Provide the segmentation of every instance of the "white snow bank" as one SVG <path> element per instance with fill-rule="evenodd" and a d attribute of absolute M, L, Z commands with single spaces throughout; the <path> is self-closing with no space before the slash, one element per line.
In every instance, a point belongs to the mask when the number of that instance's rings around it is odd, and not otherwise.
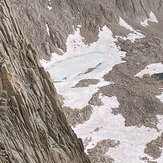
<path fill-rule="evenodd" d="M 133 27 L 128 24 L 120 17 L 119 18 L 119 25 L 131 31 L 134 31 Z"/>
<path fill-rule="evenodd" d="M 48 24 L 46 24 L 46 30 L 49 36 L 50 36 L 50 32 Z"/>
<path fill-rule="evenodd" d="M 110 83 L 103 80 L 103 76 L 113 69 L 114 66 L 123 62 L 122 59 L 125 55 L 125 52 L 120 51 L 119 47 L 115 43 L 118 39 L 113 38 L 111 30 L 105 26 L 99 31 L 99 40 L 89 45 L 84 45 L 84 38 L 80 34 L 80 28 L 76 29 L 73 35 L 69 35 L 66 45 L 67 45 L 67 52 L 62 56 L 58 55 L 54 53 L 52 54 L 52 58 L 50 62 L 47 62 L 43 60 L 40 61 L 41 63 L 46 69 L 50 74 L 54 82 L 58 93 L 62 95 L 65 99 L 64 102 L 64 106 L 81 109 L 87 105 L 89 101 L 93 94 L 97 92 L 99 87 L 110 84 Z M 72 88 L 75 84 L 84 79 L 100 79 L 100 83 L 96 85 L 92 85 L 88 87 L 84 88 Z M 88 73 L 85 72 L 92 68 L 92 71 Z"/>
<path fill-rule="evenodd" d="M 110 148 L 108 152 L 106 154 L 110 156 L 114 159 L 116 163 L 138 163 L 144 162 L 140 160 L 141 157 L 145 157 L 148 155 L 144 154 L 145 145 L 152 140 L 156 139 L 160 134 L 155 130 L 150 128 L 142 127 L 141 128 L 135 127 L 125 127 L 125 122 L 124 124 L 125 119 L 120 115 L 114 115 L 110 112 L 112 112 L 112 108 L 118 108 L 119 104 L 116 97 L 115 96 L 111 97 L 103 96 L 101 100 L 105 105 L 99 107 L 95 107 L 91 116 L 90 119 L 83 124 L 78 125 L 77 127 L 73 128 L 78 137 L 82 138 L 84 140 L 87 138 L 91 138 L 91 141 L 86 148 L 86 150 L 95 147 L 96 144 L 101 141 L 105 139 L 110 139 L 120 141 L 120 143 L 117 147 L 113 148 Z M 93 131 L 97 128 L 101 129 L 97 132 Z M 151 158 L 148 159 L 152 160 Z"/>
<path fill-rule="evenodd" d="M 52 7 L 49 5 L 51 5 L 51 1 L 49 0 L 48 5 L 48 10 L 52 10 Z"/>
<path fill-rule="evenodd" d="M 58 93 L 64 97 L 64 105 L 73 108 L 77 108 L 81 109 L 87 105 L 92 95 L 98 91 L 100 86 L 105 86 L 111 83 L 104 81 L 103 76 L 113 69 L 114 66 L 123 62 L 122 59 L 125 55 L 125 52 L 120 51 L 120 49 L 115 43 L 118 39 L 113 38 L 111 30 L 105 26 L 100 32 L 98 41 L 89 45 L 84 45 L 84 38 L 80 34 L 80 28 L 77 28 L 74 33 L 75 34 L 69 36 L 67 40 L 67 52 L 62 56 L 53 53 L 51 61 L 47 62 L 43 60 L 40 61 L 43 66 L 50 72 L 51 76 L 54 81 L 61 81 L 54 83 Z M 110 156 L 115 159 L 115 163 L 141 163 L 140 157 L 148 157 L 144 152 L 145 144 L 158 137 L 160 133 L 153 129 L 148 128 L 144 127 L 139 128 L 135 127 L 125 127 L 124 118 L 120 115 L 112 115 L 112 108 L 118 108 L 119 104 L 117 99 L 115 96 L 111 97 L 101 96 L 99 97 L 105 105 L 98 107 L 94 107 L 93 112 L 89 120 L 84 123 L 77 126 L 74 129 L 78 136 L 84 140 L 87 138 L 93 138 L 86 148 L 86 149 L 90 149 L 94 147 L 100 141 L 106 139 L 111 139 L 115 140 L 120 141 L 120 145 L 115 148 L 110 149 L 107 153 Z M 98 79 L 101 81 L 95 85 L 91 85 L 87 87 L 73 88 L 79 81 L 84 79 Z M 130 34 L 122 39 L 132 38 L 130 39 L 135 40 L 139 35 L 132 27 L 128 26 L 121 20 L 120 24 L 132 30 Z M 86 71 L 91 68 L 95 68 L 90 72 L 85 74 Z M 100 130 L 97 132 L 93 131 L 98 127 Z"/>
<path fill-rule="evenodd" d="M 52 10 L 52 7 L 48 6 L 48 9 L 51 10 Z"/>
<path fill-rule="evenodd" d="M 126 23 L 125 20 L 123 20 L 120 16 L 119 19 L 119 25 L 131 31 L 131 33 L 130 33 L 125 37 L 119 36 L 115 36 L 121 38 L 124 40 L 131 40 L 131 42 L 133 42 L 137 39 L 142 39 L 140 38 L 146 37 L 144 35 L 137 31 L 133 29 L 133 27 Z"/>
<path fill-rule="evenodd" d="M 157 128 L 161 131 L 159 132 L 163 132 L 163 115 L 157 115 L 157 119 L 158 121 Z"/>
<path fill-rule="evenodd" d="M 160 132 L 160 135 L 158 136 L 161 136 L 161 134 L 163 131 L 163 115 L 157 115 L 157 118 L 158 122 L 157 127 Z M 162 155 L 156 160 L 157 162 L 158 163 L 162 163 L 163 161 L 163 152 L 160 154 Z M 159 148 L 161 149 L 161 151 L 163 151 L 163 149 L 163 148 Z"/>
<path fill-rule="evenodd" d="M 161 63 L 154 63 L 152 64 L 151 64 L 145 67 L 145 69 L 141 71 L 137 74 L 135 76 L 142 78 L 145 74 L 154 75 L 152 74 L 159 73 L 163 73 L 163 64 Z"/>
<path fill-rule="evenodd" d="M 157 95 L 156 97 L 163 103 L 163 91 L 161 95 Z"/>
<path fill-rule="evenodd" d="M 91 85 L 87 87 L 83 87 L 71 88 L 79 81 L 70 81 L 72 82 L 67 81 L 63 82 L 55 83 L 55 87 L 56 87 L 58 93 L 63 95 L 64 99 L 64 105 L 62 106 L 66 106 L 71 108 L 74 109 L 76 108 L 81 109 L 88 105 L 89 100 L 91 99 L 93 94 L 97 92 L 98 92 L 100 86 L 101 87 L 107 85 L 108 85 L 111 83 L 104 81 L 102 78 L 99 83 L 95 85 Z"/>
<path fill-rule="evenodd" d="M 78 78 L 79 74 L 81 78 L 101 78 L 108 72 L 117 64 L 122 63 L 122 59 L 125 55 L 125 52 L 120 51 L 119 47 L 115 44 L 116 39 L 113 38 L 111 30 L 105 26 L 104 26 L 102 30 L 100 31 L 99 36 L 99 41 L 95 42 L 90 45 L 85 45 L 83 41 L 84 39 L 80 34 L 80 30 L 78 27 L 74 34 L 75 35 L 69 35 L 68 39 L 67 40 L 67 52 L 62 56 L 60 56 L 54 53 L 52 54 L 52 58 L 50 62 L 47 62 L 43 60 L 41 60 L 41 64 L 48 70 L 51 75 L 52 79 L 55 81 L 72 80 L 74 77 Z M 93 72 L 88 75 L 83 73 L 89 69 L 91 68 L 96 68 Z"/>
<path fill-rule="evenodd" d="M 151 10 L 149 17 L 150 18 L 145 19 L 145 20 L 140 22 L 141 25 L 145 27 L 149 26 L 148 21 L 149 21 L 153 22 L 158 23 L 158 21 L 156 17 L 152 11 Z"/>

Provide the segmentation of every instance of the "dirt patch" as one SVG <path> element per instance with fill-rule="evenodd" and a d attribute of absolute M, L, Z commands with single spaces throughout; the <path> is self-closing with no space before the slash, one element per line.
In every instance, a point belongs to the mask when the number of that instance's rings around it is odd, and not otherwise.
<path fill-rule="evenodd" d="M 97 79 L 85 79 L 80 81 L 73 87 L 88 87 L 90 85 L 95 85 L 99 83 L 100 81 Z"/>
<path fill-rule="evenodd" d="M 101 106 L 104 105 L 99 96 L 100 96 L 100 91 L 96 92 L 96 93 L 92 95 L 92 97 L 89 101 L 88 103 L 91 105 L 97 106 Z"/>
<path fill-rule="evenodd" d="M 107 155 L 105 154 L 108 152 L 109 148 L 113 148 L 119 145 L 120 143 L 119 141 L 107 139 L 105 140 L 103 140 L 97 143 L 97 144 L 94 148 L 90 149 L 87 150 L 89 155 L 89 157 L 91 161 L 91 163 L 114 163 L 114 159 L 110 157 Z"/>
<path fill-rule="evenodd" d="M 82 109 L 72 109 L 68 107 L 63 107 L 63 110 L 66 116 L 67 120 L 71 126 L 75 127 L 77 124 L 82 124 L 86 121 L 89 120 L 92 113 L 93 109 L 90 105 L 88 105 Z"/>
<path fill-rule="evenodd" d="M 94 70 L 96 69 L 94 68 L 90 68 L 83 74 L 87 74 L 93 71 Z"/>
<path fill-rule="evenodd" d="M 156 161 L 149 161 L 149 158 L 148 157 L 144 157 L 140 159 L 144 161 L 144 162 L 151 163 L 159 163 Z"/>

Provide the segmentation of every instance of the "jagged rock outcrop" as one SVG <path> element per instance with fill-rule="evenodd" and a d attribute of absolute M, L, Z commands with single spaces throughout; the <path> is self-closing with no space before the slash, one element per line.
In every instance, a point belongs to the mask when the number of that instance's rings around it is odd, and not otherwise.
<path fill-rule="evenodd" d="M 25 37 L 20 29 L 18 24 L 13 15 L 9 0 L 0 0 L 0 78 L 0 150 L 0 163 L 88 163 L 90 162 L 84 152 L 84 149 L 81 140 L 77 138 L 73 131 L 68 125 L 64 115 L 60 110 L 60 105 L 57 100 L 55 90 L 48 75 L 38 63 L 38 54 Z"/>

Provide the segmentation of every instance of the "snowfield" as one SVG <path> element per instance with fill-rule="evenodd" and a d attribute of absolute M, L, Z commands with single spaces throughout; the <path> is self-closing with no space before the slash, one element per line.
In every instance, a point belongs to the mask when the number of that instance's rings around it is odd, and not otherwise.
<path fill-rule="evenodd" d="M 80 26 L 75 30 L 74 28 L 74 34 L 69 35 L 67 39 L 67 52 L 61 56 L 55 53 L 52 54 L 51 61 L 48 62 L 44 60 L 39 61 L 42 64 L 50 74 L 58 93 L 64 97 L 63 105 L 74 109 L 76 108 L 81 109 L 86 106 L 94 93 L 98 92 L 99 88 L 106 85 L 115 84 L 104 80 L 103 76 L 112 70 L 114 66 L 124 62 L 125 52 L 122 52 L 118 46 L 116 45 L 117 37 L 120 37 L 124 39 L 130 39 L 132 42 L 139 38 L 145 37 L 140 33 L 136 31 L 121 18 L 119 20 L 119 25 L 131 31 L 129 35 L 125 37 L 118 36 L 114 37 L 111 30 L 105 26 L 99 31 L 99 40 L 89 45 L 85 45 L 84 39 L 80 34 Z M 159 132 L 154 129 L 143 127 L 125 127 L 124 118 L 120 115 L 113 115 L 111 110 L 119 107 L 119 103 L 116 96 L 108 97 L 101 94 L 99 97 L 104 104 L 101 106 L 93 106 L 93 112 L 89 120 L 82 124 L 80 124 L 73 128 L 78 137 L 83 138 L 83 142 L 86 138 L 91 140 L 86 147 L 85 152 L 88 149 L 94 148 L 96 144 L 102 140 L 107 139 L 117 140 L 121 143 L 114 148 L 110 148 L 106 154 L 115 160 L 116 163 L 144 163 L 147 162 L 140 159 L 143 157 L 148 157 L 152 162 L 152 158 L 148 156 L 144 153 L 145 145 L 152 140 L 156 139 L 160 135 L 163 130 L 162 125 L 163 123 L 160 117 L 157 119 L 161 122 L 158 125 Z M 157 64 L 150 65 L 134 76 L 141 77 L 147 73 L 152 74 L 156 72 L 160 72 L 163 68 L 163 65 Z M 85 87 L 74 87 L 77 83 L 84 79 L 98 79 L 99 83 Z M 163 157 L 162 155 L 160 158 L 155 160 L 159 163 L 162 163 Z M 163 95 L 157 97 L 163 100 Z M 95 128 L 99 128 L 99 130 L 95 132 Z M 147 22 L 153 20 L 151 17 Z"/>
<path fill-rule="evenodd" d="M 112 112 L 112 108 L 118 108 L 119 104 L 116 97 L 115 96 L 111 97 L 103 96 L 101 101 L 105 104 L 104 105 L 100 107 L 95 107 L 93 113 L 88 121 L 83 124 L 77 126 L 74 130 L 78 137 L 80 137 L 84 140 L 87 138 L 91 138 L 91 142 L 87 146 L 86 150 L 95 147 L 96 144 L 100 141 L 108 138 L 114 140 L 120 141 L 120 143 L 117 147 L 109 149 L 109 151 L 105 154 L 113 158 L 114 158 L 115 162 L 120 163 L 145 163 L 139 159 L 147 156 L 144 152 L 145 145 L 152 140 L 156 139 L 160 134 L 154 129 L 152 129 L 144 127 L 139 128 L 137 127 L 125 127 L 124 118 L 120 115 L 114 115 L 110 112 Z M 97 132 L 93 131 L 97 128 L 101 129 Z"/>
<path fill-rule="evenodd" d="M 148 21 L 152 22 L 159 23 L 156 17 L 152 11 L 151 10 L 149 17 L 150 18 L 147 18 L 143 21 L 140 22 L 141 25 L 145 27 L 149 26 Z"/>
<path fill-rule="evenodd" d="M 75 31 L 74 35 L 70 35 L 67 40 L 67 52 L 62 56 L 55 53 L 52 54 L 52 58 L 50 62 L 47 62 L 43 60 L 40 61 L 41 63 L 46 69 L 50 74 L 52 79 L 55 83 L 55 86 L 59 94 L 63 95 L 64 99 L 64 106 L 81 109 L 87 105 L 93 94 L 97 92 L 99 87 L 102 87 L 111 83 L 103 80 L 103 76 L 109 72 L 117 64 L 123 63 L 122 59 L 125 55 L 125 52 L 120 51 L 119 47 L 115 43 L 118 39 L 113 38 L 111 30 L 105 26 L 103 28 L 100 32 L 98 41 L 90 45 L 85 45 L 83 41 L 84 39 L 80 34 L 80 26 Z M 98 79 L 101 81 L 96 85 L 90 85 L 89 87 L 79 88 L 73 88 L 77 83 L 84 79 Z M 86 73 L 89 69 L 93 69 L 93 71 Z"/>
<path fill-rule="evenodd" d="M 133 27 L 132 27 L 128 24 L 120 17 L 119 18 L 119 25 L 131 31 L 131 33 L 129 33 L 126 37 L 118 36 L 116 37 L 122 38 L 124 40 L 131 40 L 129 41 L 133 42 L 137 39 L 141 39 L 141 38 L 145 37 L 143 34 L 133 29 Z"/>
<path fill-rule="evenodd" d="M 97 42 L 93 43 L 90 45 L 85 45 L 83 41 L 85 39 L 84 38 L 80 36 L 80 28 L 79 28 L 75 31 L 74 35 L 70 35 L 67 40 L 67 52 L 62 56 L 59 55 L 55 53 L 52 54 L 52 58 L 50 62 L 47 62 L 43 60 L 40 61 L 43 66 L 50 72 L 53 81 L 73 80 L 71 81 L 76 80 L 80 81 L 81 79 L 90 78 L 98 79 L 101 78 L 107 73 L 117 64 L 124 62 L 122 59 L 125 55 L 125 52 L 120 51 L 120 50 L 115 43 L 118 39 L 113 38 L 111 30 L 105 26 L 102 29 L 99 34 L 99 39 Z M 95 68 L 95 69 L 92 73 L 86 74 L 84 73 L 91 68 Z"/>

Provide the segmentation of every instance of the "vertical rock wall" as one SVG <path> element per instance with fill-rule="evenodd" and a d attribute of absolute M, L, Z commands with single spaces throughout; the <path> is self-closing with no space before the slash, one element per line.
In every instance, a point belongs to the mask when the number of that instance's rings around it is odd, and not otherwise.
<path fill-rule="evenodd" d="M 18 24 L 13 15 L 9 0 L 0 0 L 0 74 L 0 163 L 88 163 L 90 162 L 86 155 L 85 155 L 82 143 L 76 136 L 72 130 L 68 125 L 64 115 L 60 110 L 60 106 L 57 100 L 55 90 L 48 75 L 38 63 L 38 54 L 29 42 L 25 38 L 20 29 Z"/>

